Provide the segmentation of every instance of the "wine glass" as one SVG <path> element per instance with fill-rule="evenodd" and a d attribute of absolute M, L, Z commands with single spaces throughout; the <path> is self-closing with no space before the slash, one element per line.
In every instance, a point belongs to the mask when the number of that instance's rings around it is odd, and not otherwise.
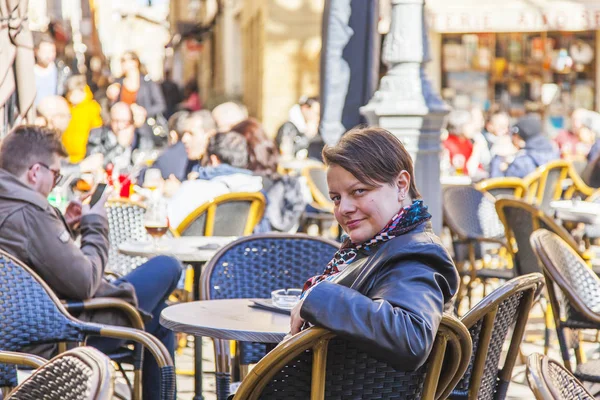
<path fill-rule="evenodd" d="M 169 225 L 167 203 L 161 199 L 156 199 L 150 203 L 144 216 L 144 226 L 147 232 L 152 238 L 154 251 L 160 251 L 159 240 L 169 229 Z"/>
<path fill-rule="evenodd" d="M 143 186 L 151 190 L 155 190 L 161 186 L 162 180 L 162 175 L 160 170 L 155 168 L 150 168 L 146 170 L 144 178 Z"/>

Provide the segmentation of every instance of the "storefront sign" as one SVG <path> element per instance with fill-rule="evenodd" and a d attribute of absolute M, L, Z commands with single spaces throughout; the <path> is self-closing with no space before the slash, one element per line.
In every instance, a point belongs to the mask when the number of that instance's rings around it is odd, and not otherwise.
<path fill-rule="evenodd" d="M 563 7 L 552 7 L 548 4 L 544 7 L 537 8 L 527 7 L 525 3 L 521 3 L 514 0 L 505 7 L 505 2 L 499 1 L 495 7 L 474 5 L 457 7 L 456 2 L 440 3 L 431 4 L 427 2 L 429 28 L 433 31 L 442 33 L 459 32 L 526 32 L 549 31 L 579 31 L 600 29 L 600 5 L 590 6 L 574 3 L 567 8 Z M 510 7 L 511 3 L 517 4 L 521 7 Z M 502 8 L 497 7 L 502 4 Z"/>

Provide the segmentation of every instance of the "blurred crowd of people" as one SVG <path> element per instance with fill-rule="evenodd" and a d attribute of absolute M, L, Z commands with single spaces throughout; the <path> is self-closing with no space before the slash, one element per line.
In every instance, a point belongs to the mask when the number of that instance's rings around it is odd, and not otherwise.
<path fill-rule="evenodd" d="M 447 131 L 443 136 L 443 148 L 442 175 L 467 175 L 475 182 L 486 178 L 507 177 L 523 178 L 540 166 L 557 159 L 563 159 L 573 162 L 578 170 L 584 169 L 586 163 L 597 159 L 600 153 L 600 114 L 583 109 L 577 109 L 572 112 L 570 120 L 570 128 L 559 132 L 554 138 L 549 137 L 545 131 L 542 116 L 537 113 L 529 113 L 513 122 L 508 113 L 502 110 L 491 110 L 486 117 L 479 108 L 475 107 L 469 110 L 453 110 L 448 117 Z"/>
<path fill-rule="evenodd" d="M 162 180 L 158 187 L 169 202 L 170 225 L 175 228 L 196 208 L 210 199 L 225 193 L 262 191 L 266 196 L 268 205 L 258 231 L 289 231 L 298 225 L 300 217 L 310 199 L 310 194 L 301 177 L 282 174 L 278 167 L 280 159 L 304 159 L 311 155 L 319 158 L 323 144 L 318 135 L 320 107 L 318 97 L 303 97 L 290 111 L 289 120 L 282 125 L 272 140 L 258 120 L 249 117 L 244 105 L 230 100 L 210 110 L 205 110 L 196 82 L 190 82 L 181 90 L 166 71 L 164 82 L 156 83 L 148 77 L 138 56 L 129 50 L 120 57 L 122 76 L 117 79 L 102 73 L 98 60 L 91 59 L 89 74 L 77 74 L 57 59 L 56 48 L 50 35 L 41 35 L 35 42 L 36 65 L 35 70 L 37 93 L 35 103 L 37 115 L 36 124 L 57 131 L 68 154 L 61 167 L 62 174 L 73 179 L 64 181 L 65 189 L 72 195 L 74 185 L 84 176 L 92 176 L 90 187 L 105 175 L 110 182 L 129 182 L 143 186 L 147 168 L 159 169 Z"/>

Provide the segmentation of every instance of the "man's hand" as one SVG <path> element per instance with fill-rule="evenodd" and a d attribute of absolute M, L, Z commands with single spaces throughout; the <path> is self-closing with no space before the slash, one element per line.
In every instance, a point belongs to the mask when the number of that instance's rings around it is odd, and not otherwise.
<path fill-rule="evenodd" d="M 70 228 L 74 230 L 79 223 L 81 219 L 82 215 L 82 202 L 78 198 L 74 200 L 70 201 L 66 208 L 64 215 L 65 220 L 67 224 Z"/>
<path fill-rule="evenodd" d="M 303 300 L 298 302 L 291 312 L 290 331 L 290 335 L 294 335 L 300 332 L 302 327 L 306 321 L 300 317 L 300 312 L 303 304 Z"/>
<path fill-rule="evenodd" d="M 79 166 L 82 173 L 93 173 L 103 168 L 104 158 L 103 154 L 98 153 L 89 156 L 80 162 Z"/>
<path fill-rule="evenodd" d="M 136 104 L 132 104 L 131 106 L 131 110 L 133 115 L 133 119 L 135 127 L 139 127 L 143 125 L 146 121 L 147 116 L 147 112 L 145 108 L 140 106 Z"/>
<path fill-rule="evenodd" d="M 164 181 L 163 190 L 163 192 L 164 196 L 169 197 L 173 197 L 173 196 L 179 189 L 181 185 L 181 181 L 180 181 L 172 174 L 171 174 L 168 179 Z"/>

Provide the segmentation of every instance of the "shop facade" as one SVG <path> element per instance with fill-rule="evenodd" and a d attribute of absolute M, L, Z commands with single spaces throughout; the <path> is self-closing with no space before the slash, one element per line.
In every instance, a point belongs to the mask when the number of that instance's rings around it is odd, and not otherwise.
<path fill-rule="evenodd" d="M 599 90 L 600 2 L 589 1 L 509 0 L 498 1 L 480 0 L 459 0 L 448 2 L 435 0 L 427 2 L 427 15 L 432 45 L 433 78 L 445 100 L 455 108 L 481 107 L 484 111 L 496 106 L 506 110 L 515 118 L 529 111 L 541 111 L 555 128 L 563 128 L 568 123 L 567 117 L 574 108 L 597 110 L 600 104 Z"/>

